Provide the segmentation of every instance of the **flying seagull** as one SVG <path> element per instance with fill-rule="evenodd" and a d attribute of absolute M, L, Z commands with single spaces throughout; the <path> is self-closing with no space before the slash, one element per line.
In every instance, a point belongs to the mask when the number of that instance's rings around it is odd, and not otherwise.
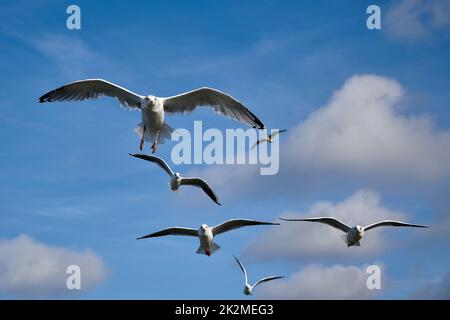
<path fill-rule="evenodd" d="M 287 129 L 282 129 L 284 130 L 280 130 L 276 131 L 265 138 L 259 140 L 252 146 L 252 150 L 253 149 L 258 145 L 264 142 L 271 143 L 273 142 L 273 138 L 278 135 L 282 133 L 287 131 Z"/>
<path fill-rule="evenodd" d="M 230 220 L 216 226 L 210 227 L 203 223 L 198 230 L 192 228 L 174 227 L 166 229 L 137 238 L 138 240 L 141 239 L 156 237 L 171 235 L 186 236 L 199 237 L 200 245 L 196 252 L 198 254 L 204 254 L 208 256 L 212 255 L 216 251 L 221 247 L 214 242 L 214 237 L 222 233 L 246 226 L 261 225 L 279 225 L 279 223 L 265 222 L 242 219 L 233 219 L 235 220 Z"/>
<path fill-rule="evenodd" d="M 295 219 L 290 219 L 280 218 L 281 220 L 288 221 L 302 221 L 317 222 L 326 224 L 331 226 L 344 232 L 346 234 L 342 237 L 346 243 L 348 247 L 353 246 L 360 246 L 360 242 L 365 232 L 374 228 L 384 226 L 405 227 L 409 227 L 428 228 L 428 226 L 412 224 L 397 221 L 389 220 L 380 221 L 364 227 L 357 225 L 355 227 L 351 227 L 342 222 L 335 218 L 331 217 L 319 217 L 315 218 Z"/>
<path fill-rule="evenodd" d="M 170 180 L 169 185 L 172 191 L 176 191 L 182 185 L 188 185 L 198 187 L 202 189 L 216 204 L 221 205 L 218 200 L 217 196 L 208 184 L 203 180 L 199 178 L 185 178 L 181 176 L 178 172 L 174 172 L 169 166 L 163 159 L 156 156 L 147 155 L 143 154 L 128 154 L 134 157 L 149 161 L 155 163 L 160 167 L 170 176 Z"/>
<path fill-rule="evenodd" d="M 163 144 L 165 138 L 169 138 L 173 130 L 165 121 L 165 114 L 183 113 L 189 113 L 202 106 L 209 106 L 217 113 L 259 129 L 263 129 L 264 125 L 255 115 L 240 102 L 235 99 L 231 96 L 216 89 L 205 87 L 170 97 L 157 97 L 152 95 L 142 96 L 117 85 L 102 79 L 87 79 L 72 82 L 49 92 L 39 98 L 39 102 L 70 101 L 72 100 L 77 101 L 88 99 L 93 99 L 103 96 L 113 97 L 117 99 L 122 107 L 128 107 L 132 109 L 140 109 L 141 113 L 142 122 L 138 124 L 135 130 L 141 138 L 140 147 L 141 152 L 144 146 L 144 141 L 148 141 L 153 143 L 151 148 L 153 153 L 156 152 L 157 144 Z"/>
<path fill-rule="evenodd" d="M 251 285 L 248 282 L 247 273 L 243 265 L 242 264 L 235 255 L 233 255 L 239 266 L 244 274 L 245 279 L 245 283 L 243 291 L 245 295 L 252 295 L 252 291 L 255 287 L 264 282 L 268 282 L 269 281 L 278 279 L 285 278 L 284 276 L 271 276 L 263 278 L 256 282 L 255 284 Z"/>

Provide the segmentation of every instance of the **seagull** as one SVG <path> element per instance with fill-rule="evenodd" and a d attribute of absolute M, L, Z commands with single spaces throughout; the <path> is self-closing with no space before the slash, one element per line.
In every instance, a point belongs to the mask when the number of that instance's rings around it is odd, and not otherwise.
<path fill-rule="evenodd" d="M 156 156 L 147 155 L 143 154 L 128 154 L 131 156 L 149 161 L 155 163 L 160 167 L 170 176 L 170 180 L 169 185 L 172 191 L 176 191 L 182 185 L 189 185 L 201 188 L 216 204 L 221 205 L 218 200 L 218 198 L 214 192 L 208 184 L 203 180 L 199 178 L 185 178 L 181 176 L 178 172 L 174 172 L 169 166 L 163 159 Z"/>
<path fill-rule="evenodd" d="M 214 237 L 222 233 L 246 226 L 261 225 L 279 225 L 279 223 L 265 222 L 242 219 L 233 219 L 213 227 L 203 224 L 201 226 L 198 230 L 191 228 L 175 227 L 169 228 L 153 233 L 137 238 L 138 240 L 141 239 L 156 237 L 171 235 L 186 236 L 199 237 L 200 245 L 196 252 L 198 254 L 204 254 L 208 256 L 212 255 L 216 251 L 221 247 L 214 242 Z"/>
<path fill-rule="evenodd" d="M 335 218 L 331 217 L 319 217 L 315 218 L 295 219 L 290 219 L 280 218 L 281 220 L 288 221 L 306 221 L 323 223 L 331 226 L 344 232 L 343 238 L 346 243 L 348 247 L 353 246 L 360 246 L 360 242 L 365 232 L 374 228 L 383 226 L 406 227 L 428 228 L 428 226 L 412 224 L 397 221 L 389 220 L 380 221 L 364 227 L 357 225 L 353 228 L 349 226 Z"/>
<path fill-rule="evenodd" d="M 248 282 L 247 273 L 243 265 L 242 264 L 235 255 L 233 255 L 239 266 L 244 274 L 245 279 L 245 283 L 243 291 L 245 295 L 252 295 L 252 291 L 255 287 L 264 282 L 267 282 L 273 280 L 285 278 L 284 276 L 272 276 L 263 278 L 256 282 L 255 284 L 251 285 Z"/>
<path fill-rule="evenodd" d="M 39 98 L 39 103 L 59 101 L 78 101 L 88 99 L 93 99 L 103 96 L 109 96 L 117 99 L 122 107 L 128 107 L 132 109 L 139 109 L 141 113 L 142 122 L 138 124 L 135 130 L 141 138 L 140 145 L 140 151 L 144 146 L 144 141 L 148 141 L 153 142 L 151 149 L 153 153 L 156 152 L 157 144 L 163 144 L 165 138 L 170 138 L 173 129 L 165 122 L 165 114 L 183 113 L 189 113 L 202 106 L 209 106 L 217 113 L 259 129 L 263 129 L 264 125 L 255 115 L 240 102 L 231 96 L 216 89 L 205 87 L 170 97 L 159 97 L 151 95 L 144 96 L 135 93 L 108 81 L 101 79 L 86 79 L 70 83 L 46 93 Z"/>
<path fill-rule="evenodd" d="M 264 142 L 271 143 L 273 142 L 273 138 L 278 135 L 282 133 L 287 131 L 287 129 L 282 129 L 284 130 L 280 130 L 276 131 L 265 138 L 258 140 L 252 147 L 253 150 L 257 145 Z"/>

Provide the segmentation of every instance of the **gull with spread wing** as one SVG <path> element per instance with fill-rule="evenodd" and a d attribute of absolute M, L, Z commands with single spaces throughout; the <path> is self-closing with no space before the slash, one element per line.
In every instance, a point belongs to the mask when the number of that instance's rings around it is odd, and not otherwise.
<path fill-rule="evenodd" d="M 278 135 L 287 131 L 287 129 L 282 129 L 284 130 L 279 130 L 272 133 L 265 138 L 259 140 L 252 146 L 252 150 L 253 149 L 260 144 L 264 142 L 271 143 L 273 142 L 273 138 Z"/>
<path fill-rule="evenodd" d="M 128 154 L 134 157 L 149 161 L 157 164 L 161 168 L 170 176 L 170 180 L 169 185 L 172 191 L 177 191 L 181 185 L 188 185 L 197 187 L 202 189 L 216 204 L 221 205 L 218 200 L 218 197 L 208 184 L 203 180 L 199 178 L 186 178 L 181 176 L 178 172 L 174 172 L 165 161 L 161 158 L 155 156 L 142 154 Z"/>
<path fill-rule="evenodd" d="M 264 282 L 267 282 L 273 280 L 285 278 L 284 276 L 273 276 L 265 277 L 261 279 L 252 285 L 249 284 L 248 281 L 246 269 L 244 267 L 237 257 L 233 255 L 244 275 L 245 281 L 244 287 L 243 291 L 245 295 L 252 295 L 252 291 L 255 287 Z"/>
<path fill-rule="evenodd" d="M 101 79 L 87 79 L 73 82 L 53 90 L 45 94 L 39 98 L 39 102 L 70 101 L 77 101 L 97 98 L 101 96 L 108 96 L 118 99 L 121 106 L 140 110 L 142 121 L 134 130 L 141 136 L 140 151 L 144 146 L 144 141 L 148 141 L 153 143 L 151 148 L 153 153 L 156 152 L 157 144 L 164 144 L 164 139 L 169 138 L 173 130 L 165 121 L 165 114 L 183 113 L 189 113 L 195 110 L 199 107 L 208 106 L 217 113 L 259 129 L 263 129 L 264 125 L 255 115 L 240 102 L 231 96 L 218 90 L 205 87 L 170 97 L 159 97 L 151 95 L 144 96 L 135 93 L 108 81 Z"/>
<path fill-rule="evenodd" d="M 196 252 L 198 254 L 204 254 L 208 256 L 212 255 L 216 251 L 221 247 L 214 242 L 214 237 L 222 233 L 246 226 L 263 225 L 279 225 L 279 223 L 266 222 L 242 219 L 233 219 L 235 220 L 230 220 L 216 226 L 210 227 L 203 223 L 198 230 L 192 228 L 174 227 L 166 229 L 137 238 L 138 240 L 148 238 L 171 235 L 199 237 L 200 245 Z"/>
<path fill-rule="evenodd" d="M 402 227 L 406 227 L 427 228 L 428 226 L 413 224 L 402 222 L 390 220 L 386 220 L 374 223 L 370 225 L 363 227 L 357 224 L 355 227 L 351 227 L 335 218 L 331 217 L 318 217 L 314 218 L 294 219 L 279 218 L 282 220 L 287 221 L 302 221 L 317 222 L 325 224 L 335 228 L 344 232 L 343 238 L 346 243 L 348 247 L 353 246 L 360 246 L 360 242 L 365 232 L 374 228 L 379 227 L 385 226 Z"/>

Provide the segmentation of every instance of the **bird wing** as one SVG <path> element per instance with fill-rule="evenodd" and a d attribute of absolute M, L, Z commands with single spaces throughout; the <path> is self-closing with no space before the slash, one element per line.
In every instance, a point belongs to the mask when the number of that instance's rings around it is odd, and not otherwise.
<path fill-rule="evenodd" d="M 287 129 L 284 129 L 276 131 L 275 132 L 269 135 L 270 139 L 271 139 L 276 136 L 282 133 L 287 131 Z"/>
<path fill-rule="evenodd" d="M 163 159 L 156 156 L 141 154 L 128 154 L 131 156 L 145 160 L 155 163 L 165 171 L 170 175 L 168 176 L 173 176 L 174 174 L 173 170 L 169 167 L 169 166 Z"/>
<path fill-rule="evenodd" d="M 234 257 L 243 273 L 244 273 L 245 280 L 245 284 L 249 284 L 248 283 L 247 273 L 245 268 L 235 255 L 233 254 Z"/>
<path fill-rule="evenodd" d="M 294 219 L 290 219 L 280 218 L 281 220 L 290 221 L 302 221 L 317 222 L 326 224 L 338 229 L 346 233 L 352 228 L 339 220 L 332 217 L 316 217 L 318 218 L 314 218 Z"/>
<path fill-rule="evenodd" d="M 259 140 L 252 146 L 251 150 L 252 149 L 253 149 L 258 145 L 263 142 L 269 140 L 266 138 L 264 138 Z"/>
<path fill-rule="evenodd" d="M 198 107 L 203 106 L 209 106 L 217 113 L 228 117 L 256 128 L 263 129 L 264 127 L 263 123 L 248 109 L 240 102 L 228 95 L 218 90 L 204 87 L 174 96 L 165 98 L 163 104 L 165 112 L 170 114 L 177 113 L 189 113 L 193 111 Z"/>
<path fill-rule="evenodd" d="M 198 235 L 197 230 L 190 228 L 174 227 L 172 227 L 153 233 L 137 238 L 138 240 L 147 238 L 165 236 L 169 235 L 184 236 L 191 236 L 198 237 Z"/>
<path fill-rule="evenodd" d="M 212 228 L 212 232 L 214 236 L 231 230 L 246 226 L 259 225 L 279 225 L 279 223 L 265 222 L 252 220 L 242 219 L 232 219 L 234 220 L 229 220 Z"/>
<path fill-rule="evenodd" d="M 364 231 L 367 231 L 374 228 L 382 226 L 386 226 L 405 227 L 410 227 L 427 228 L 428 226 L 423 225 L 411 224 L 403 222 L 396 221 L 390 220 L 386 220 L 375 223 L 374 223 L 365 227 L 364 226 Z"/>
<path fill-rule="evenodd" d="M 217 196 L 210 186 L 203 180 L 199 178 L 182 178 L 180 184 L 183 185 L 189 185 L 201 188 L 216 204 L 221 205 L 219 201 Z"/>
<path fill-rule="evenodd" d="M 278 279 L 285 278 L 284 276 L 269 276 L 271 277 L 266 277 L 261 279 L 254 284 L 253 287 L 253 288 L 264 282 L 265 282 Z"/>
<path fill-rule="evenodd" d="M 107 96 L 117 98 L 122 106 L 127 106 L 131 108 L 140 108 L 141 101 L 144 97 L 117 85 L 102 79 L 87 79 L 73 82 L 51 91 L 38 98 L 40 103 L 58 101 L 71 101 L 73 100 L 78 101 L 88 99 L 94 99 L 104 95 Z"/>

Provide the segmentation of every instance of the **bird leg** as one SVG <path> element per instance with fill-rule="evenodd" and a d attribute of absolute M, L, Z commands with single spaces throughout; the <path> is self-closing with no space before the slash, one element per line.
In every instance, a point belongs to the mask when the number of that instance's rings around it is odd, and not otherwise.
<path fill-rule="evenodd" d="M 156 133 L 155 141 L 154 142 L 151 148 L 152 149 L 152 153 L 155 153 L 157 149 L 158 137 L 159 137 L 160 129 L 158 129 Z"/>
<path fill-rule="evenodd" d="M 142 152 L 144 145 L 144 141 L 145 131 L 146 129 L 144 125 L 143 130 L 143 131 L 140 143 L 140 147 L 139 147 Z"/>

